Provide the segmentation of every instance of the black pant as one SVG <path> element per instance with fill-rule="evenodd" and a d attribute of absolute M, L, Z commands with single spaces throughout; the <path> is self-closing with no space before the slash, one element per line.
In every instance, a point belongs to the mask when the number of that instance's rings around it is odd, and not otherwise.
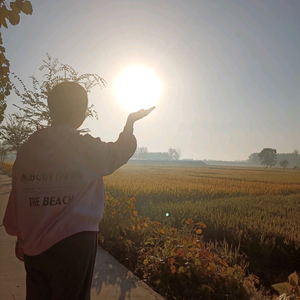
<path fill-rule="evenodd" d="M 24 260 L 26 272 L 26 300 L 90 300 L 90 292 L 97 249 L 97 232 L 81 232 L 68 237 L 57 243 L 41 254 L 34 256 L 30 256 L 24 255 Z"/>

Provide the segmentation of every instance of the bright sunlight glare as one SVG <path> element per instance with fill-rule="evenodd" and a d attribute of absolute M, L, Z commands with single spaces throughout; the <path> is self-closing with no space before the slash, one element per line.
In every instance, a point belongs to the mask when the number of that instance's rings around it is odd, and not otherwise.
<path fill-rule="evenodd" d="M 147 109 L 151 107 L 156 105 L 159 99 L 161 91 L 161 85 L 156 75 L 150 70 L 144 67 L 137 66 L 126 69 L 120 73 L 117 79 L 115 87 L 115 92 L 120 103 L 125 107 L 130 110 L 134 111 L 142 109 Z"/>

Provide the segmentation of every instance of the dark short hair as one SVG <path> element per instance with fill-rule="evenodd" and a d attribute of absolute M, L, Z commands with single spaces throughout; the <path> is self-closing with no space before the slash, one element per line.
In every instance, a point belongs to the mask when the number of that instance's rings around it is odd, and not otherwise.
<path fill-rule="evenodd" d="M 75 122 L 82 117 L 86 113 L 88 102 L 88 98 L 86 90 L 77 82 L 71 82 L 67 81 L 58 84 L 49 92 L 47 101 L 52 121 L 61 124 L 71 124 Z"/>

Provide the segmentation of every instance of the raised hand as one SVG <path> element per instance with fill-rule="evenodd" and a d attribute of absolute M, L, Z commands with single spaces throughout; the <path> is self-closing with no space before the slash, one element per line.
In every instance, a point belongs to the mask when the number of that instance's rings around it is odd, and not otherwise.
<path fill-rule="evenodd" d="M 142 109 L 136 112 L 132 113 L 128 116 L 127 123 L 128 124 L 133 125 L 134 122 L 139 120 L 143 118 L 149 114 L 149 113 L 155 109 L 155 106 L 152 107 L 146 110 Z"/>

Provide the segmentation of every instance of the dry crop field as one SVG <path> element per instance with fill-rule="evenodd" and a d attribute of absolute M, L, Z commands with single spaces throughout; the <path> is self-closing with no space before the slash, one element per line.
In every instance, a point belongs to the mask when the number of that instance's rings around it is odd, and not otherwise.
<path fill-rule="evenodd" d="M 110 176 L 105 177 L 106 190 L 116 197 L 121 196 L 135 197 L 137 201 L 136 206 L 140 215 L 179 228 L 183 219 L 190 218 L 197 222 L 203 221 L 207 226 L 203 234 L 207 240 L 218 241 L 226 240 L 236 247 L 240 247 L 240 251 L 246 254 L 250 264 L 249 269 L 264 280 L 266 284 L 274 283 L 274 280 L 285 280 L 288 272 L 300 271 L 300 174 L 298 170 L 272 168 L 226 167 L 198 165 L 154 164 L 127 164 Z"/>
<path fill-rule="evenodd" d="M 195 222 L 202 222 L 207 225 L 203 232 L 204 237 L 208 245 L 219 248 L 225 256 L 240 254 L 244 256 L 249 265 L 248 270 L 259 277 L 262 283 L 266 286 L 279 282 L 286 281 L 289 274 L 300 270 L 300 170 L 271 168 L 273 169 L 242 167 L 227 167 L 190 164 L 171 164 L 131 163 L 122 167 L 111 175 L 104 178 L 106 189 L 114 198 L 119 199 L 135 197 L 136 201 L 136 207 L 141 217 L 148 217 L 153 221 L 158 221 L 179 229 L 184 219 L 190 218 Z M 11 176 L 11 164 L 5 164 L 1 169 Z"/>

